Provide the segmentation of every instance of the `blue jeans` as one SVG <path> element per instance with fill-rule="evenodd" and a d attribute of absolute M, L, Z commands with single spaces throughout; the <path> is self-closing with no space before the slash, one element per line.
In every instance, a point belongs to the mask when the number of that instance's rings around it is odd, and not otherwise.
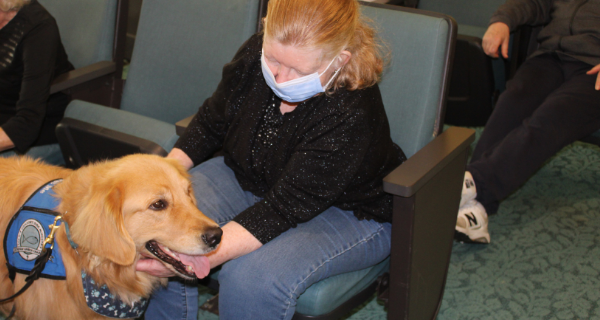
<path fill-rule="evenodd" d="M 296 300 L 311 284 L 337 274 L 363 269 L 379 263 L 389 255 L 391 242 L 391 224 L 357 219 L 352 212 L 331 207 L 313 219 L 287 231 L 255 251 L 224 264 L 219 275 L 219 311 L 221 320 L 258 319 L 291 319 L 295 311 Z M 224 164 L 223 157 L 218 157 L 205 162 L 190 170 L 199 209 L 222 226 L 242 211 L 261 199 L 241 189 L 233 172 Z M 159 290 L 153 295 L 145 319 L 197 319 L 197 287 L 177 281 L 170 281 L 167 288 Z"/>

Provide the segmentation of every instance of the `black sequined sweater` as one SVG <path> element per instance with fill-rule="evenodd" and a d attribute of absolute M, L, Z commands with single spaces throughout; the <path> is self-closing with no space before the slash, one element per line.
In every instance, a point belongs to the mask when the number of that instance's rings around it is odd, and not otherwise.
<path fill-rule="evenodd" d="M 49 101 L 51 81 L 58 75 L 73 69 L 68 59 L 60 39 L 58 28 L 54 19 L 37 1 L 33 0 L 30 4 L 23 7 L 11 21 L 0 30 L 0 125 L 15 145 L 16 149 L 23 152 L 38 140 L 40 135 L 54 135 L 54 129 L 51 125 L 46 126 L 48 132 L 41 132 L 46 116 L 61 116 L 68 101 L 62 96 L 55 96 L 55 101 Z"/>
<path fill-rule="evenodd" d="M 302 102 L 291 112 L 282 115 L 279 111 L 280 101 L 264 81 L 260 61 L 263 35 L 257 34 L 250 38 L 239 50 L 231 62 L 225 65 L 221 81 L 213 95 L 205 101 L 175 146 L 183 150 L 196 165 L 210 157 L 217 149 L 222 149 L 226 163 L 235 173 L 241 187 L 264 199 L 235 216 L 234 220 L 243 226 L 261 242 L 266 243 L 299 223 L 306 222 L 332 206 L 351 211 L 360 219 L 374 219 L 381 222 L 391 222 L 391 197 L 382 191 L 382 178 L 406 159 L 403 152 L 390 138 L 389 127 L 378 86 L 352 91 L 341 89 L 332 94 L 321 94 Z"/>

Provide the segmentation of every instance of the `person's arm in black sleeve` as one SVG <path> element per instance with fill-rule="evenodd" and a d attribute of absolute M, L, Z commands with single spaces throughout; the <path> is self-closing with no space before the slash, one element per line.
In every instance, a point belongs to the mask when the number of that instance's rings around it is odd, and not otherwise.
<path fill-rule="evenodd" d="M 341 114 L 333 115 L 316 125 L 311 131 L 304 135 L 304 141 L 298 146 L 277 183 L 266 194 L 263 200 L 250 207 L 236 216 L 233 220 L 245 228 L 257 239 L 264 244 L 296 225 L 310 220 L 331 206 L 353 180 L 359 167 L 362 162 L 371 139 L 371 131 L 368 125 L 368 116 L 361 110 L 354 109 Z"/>
<path fill-rule="evenodd" d="M 509 27 L 510 31 L 515 31 L 519 26 L 527 24 L 534 25 L 546 24 L 551 18 L 551 12 L 554 0 L 507 0 L 504 4 L 500 6 L 492 16 L 489 25 L 498 22 L 503 22 Z"/>
<path fill-rule="evenodd" d="M 286 230 L 301 222 L 308 221 L 329 207 L 339 196 L 357 173 L 358 167 L 365 155 L 370 138 L 366 117 L 359 112 L 349 113 L 333 116 L 318 124 L 306 134 L 304 142 L 299 145 L 278 182 L 267 194 L 264 201 L 257 203 L 241 213 L 222 227 L 223 233 L 223 240 L 216 251 L 207 256 L 211 268 L 254 251 Z M 145 266 L 143 270 L 151 270 L 151 266 Z M 158 269 L 164 269 L 163 265 L 155 266 Z M 336 177 L 329 179 L 323 177 Z"/>
<path fill-rule="evenodd" d="M 260 35 L 253 35 L 238 51 L 232 61 L 224 66 L 222 74 L 222 78 L 216 90 L 211 97 L 206 100 L 200 108 L 184 132 L 173 147 L 183 151 L 191 160 L 194 166 L 200 163 L 208 158 L 221 147 L 228 128 L 236 110 L 227 108 L 231 93 L 236 91 L 234 88 L 242 83 L 247 76 L 245 70 L 248 66 L 251 53 L 249 52 L 256 44 L 259 40 Z"/>
<path fill-rule="evenodd" d="M 16 105 L 16 114 L 2 125 L 2 129 L 12 141 L 16 149 L 21 152 L 25 152 L 38 137 L 43 120 L 46 114 L 47 101 L 49 97 L 50 85 L 54 75 L 57 48 L 60 41 L 58 29 L 55 23 L 51 20 L 47 20 L 34 28 L 24 37 L 21 43 L 24 69 L 19 99 Z"/>

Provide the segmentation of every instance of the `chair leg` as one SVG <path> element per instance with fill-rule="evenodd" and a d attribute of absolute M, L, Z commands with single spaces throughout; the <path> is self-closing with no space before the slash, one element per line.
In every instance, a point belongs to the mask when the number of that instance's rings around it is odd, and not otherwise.
<path fill-rule="evenodd" d="M 219 301 L 218 303 L 219 298 L 219 294 L 216 294 L 215 296 L 209 299 L 201 306 L 200 307 L 201 310 L 204 310 L 210 312 L 214 314 L 219 315 L 219 308 L 218 310 Z"/>

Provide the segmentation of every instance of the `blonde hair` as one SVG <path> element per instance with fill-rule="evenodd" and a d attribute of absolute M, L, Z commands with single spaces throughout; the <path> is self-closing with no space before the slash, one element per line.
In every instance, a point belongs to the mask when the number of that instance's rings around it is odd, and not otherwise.
<path fill-rule="evenodd" d="M 325 58 L 329 59 L 338 54 L 343 50 L 349 51 L 352 55 L 349 61 L 341 70 L 331 86 L 331 91 L 344 87 L 350 90 L 362 89 L 373 85 L 379 81 L 384 66 L 385 48 L 378 42 L 374 29 L 369 26 L 369 21 L 361 16 L 358 0 L 270 0 L 268 6 L 268 10 L 264 22 L 264 40 L 274 40 L 282 44 L 303 48 L 320 48 L 324 50 Z"/>
<path fill-rule="evenodd" d="M 31 0 L 0 0 L 0 10 L 4 11 L 19 10 L 23 7 L 31 2 Z"/>

